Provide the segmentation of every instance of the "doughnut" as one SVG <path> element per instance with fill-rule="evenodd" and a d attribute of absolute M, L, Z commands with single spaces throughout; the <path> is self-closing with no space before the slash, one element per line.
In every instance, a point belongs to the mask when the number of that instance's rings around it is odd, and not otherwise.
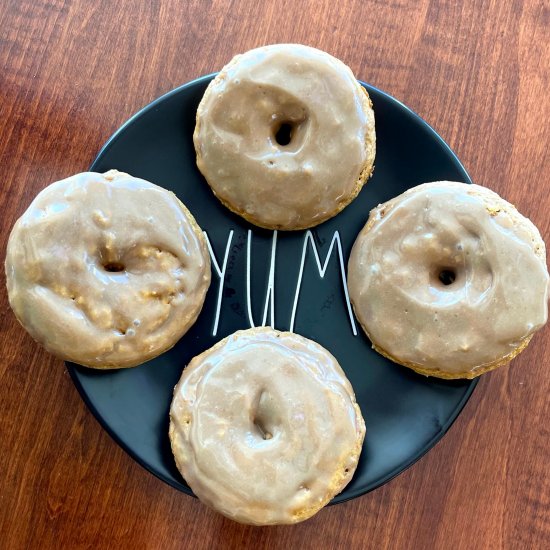
<path fill-rule="evenodd" d="M 375 137 L 374 114 L 369 96 L 345 64 L 325 52 L 306 46 L 294 44 L 276 44 L 255 49 L 234 57 L 210 83 L 198 107 L 194 137 L 198 167 L 219 200 L 229 209 L 255 225 L 270 229 L 296 230 L 312 227 L 334 216 L 355 198 L 372 172 L 375 154 Z"/>
<path fill-rule="evenodd" d="M 464 378 L 469 379 L 508 363 L 527 346 L 533 334 L 546 323 L 549 275 L 547 270 L 545 245 L 536 227 L 510 204 L 494 192 L 478 185 L 443 181 L 418 185 L 372 210 L 367 222 L 354 243 L 348 265 L 349 294 L 356 315 L 374 348 L 384 356 L 421 374 L 449 379 Z"/>
<path fill-rule="evenodd" d="M 170 412 L 169 435 L 177 467 L 193 491 L 203 502 L 229 518 L 242 523 L 257 525 L 288 524 L 303 521 L 317 512 L 347 485 L 356 469 L 365 433 L 365 425 L 351 385 L 335 358 L 320 345 L 299 335 L 266 328 L 255 328 L 234 333 L 192 360 L 176 386 Z"/>
<path fill-rule="evenodd" d="M 146 181 L 115 170 L 104 173 L 81 173 L 52 184 L 40 192 L 13 228 L 9 238 L 5 265 L 9 302 L 18 320 L 34 339 L 60 358 L 89 367 L 102 369 L 132 367 L 151 359 L 173 346 L 195 321 L 202 307 L 210 281 L 210 261 L 203 234 L 190 213 L 171 192 Z"/>

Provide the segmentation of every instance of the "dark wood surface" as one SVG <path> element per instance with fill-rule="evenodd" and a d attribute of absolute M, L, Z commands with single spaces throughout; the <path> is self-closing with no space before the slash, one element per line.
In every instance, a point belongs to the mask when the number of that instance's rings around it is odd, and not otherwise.
<path fill-rule="evenodd" d="M 360 78 L 394 95 L 426 119 L 454 149 L 475 181 L 501 193 L 537 224 L 546 240 L 550 239 L 549 157 L 549 41 L 550 7 L 542 1 L 385 1 L 335 0 L 300 2 L 229 1 L 99 2 L 51 0 L 0 1 L 0 237 L 3 263 L 9 229 L 36 193 L 51 182 L 87 168 L 105 140 L 134 112 L 164 92 L 198 76 L 218 70 L 233 54 L 271 42 L 301 42 L 322 48 L 345 61 Z M 512 366 L 484 376 L 467 407 L 445 438 L 416 465 L 379 490 L 347 503 L 325 509 L 306 523 L 290 527 L 253 528 L 233 523 L 159 481 L 136 464 L 102 430 L 76 392 L 62 362 L 45 353 L 14 320 L 2 282 L 0 302 L 0 548 L 32 548 L 380 548 L 403 549 L 548 548 L 550 537 L 550 387 L 548 329 L 541 331 Z"/>

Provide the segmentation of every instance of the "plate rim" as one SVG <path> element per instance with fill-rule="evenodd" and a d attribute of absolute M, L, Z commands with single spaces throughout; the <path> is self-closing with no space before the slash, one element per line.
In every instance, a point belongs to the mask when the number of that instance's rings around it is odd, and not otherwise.
<path fill-rule="evenodd" d="M 409 469 L 440 442 L 460 415 L 466 404 L 470 399 L 479 381 L 479 377 L 469 380 L 470 381 L 462 398 L 453 410 L 449 418 L 432 438 L 423 445 L 419 452 L 405 460 L 383 477 L 370 484 L 363 487 L 354 489 L 343 496 L 343 492 L 338 494 L 330 501 L 329 505 L 337 504 L 351 500 L 368 493 L 386 484 L 399 475 Z M 109 426 L 90 399 L 77 373 L 79 368 L 86 368 L 69 362 L 65 362 L 68 373 L 73 383 L 84 403 L 99 424 L 115 442 L 122 449 L 136 462 L 155 477 L 179 491 L 196 498 L 190 487 L 172 479 L 161 472 L 156 471 L 116 434 L 114 430 Z M 100 149 L 89 167 L 89 171 L 93 171 L 94 167 L 119 139 L 129 126 L 152 110 L 161 103 L 185 90 L 212 80 L 219 73 L 213 72 L 191 80 L 161 95 L 137 111 L 120 126 L 107 140 Z M 377 87 L 360 80 L 357 81 L 369 92 L 373 91 L 397 107 L 405 115 L 427 129 L 433 138 L 443 147 L 460 170 L 465 175 L 466 183 L 472 184 L 471 177 L 460 160 L 451 148 L 431 125 L 408 106 L 388 93 Z M 396 368 L 405 368 L 397 364 Z"/>

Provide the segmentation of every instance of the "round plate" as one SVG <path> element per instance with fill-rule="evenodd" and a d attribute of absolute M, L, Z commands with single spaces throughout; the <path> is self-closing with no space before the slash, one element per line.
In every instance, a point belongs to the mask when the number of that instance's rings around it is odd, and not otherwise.
<path fill-rule="evenodd" d="M 169 409 L 173 389 L 189 360 L 236 330 L 273 322 L 276 329 L 294 331 L 319 342 L 336 357 L 352 383 L 368 428 L 363 451 L 354 479 L 333 502 L 340 502 L 377 488 L 418 460 L 444 435 L 471 395 L 476 381 L 446 381 L 423 377 L 376 354 L 351 313 L 343 280 L 350 250 L 371 208 L 420 183 L 438 180 L 471 181 L 455 155 L 432 128 L 401 103 L 377 89 L 365 84 L 373 102 L 376 115 L 377 149 L 375 173 L 356 199 L 334 218 L 309 231 L 275 233 L 252 226 L 221 205 L 197 169 L 192 138 L 197 107 L 212 74 L 185 85 L 154 101 L 124 124 L 105 145 L 90 169 L 99 173 L 116 168 L 170 189 L 187 205 L 207 235 L 213 255 L 212 283 L 198 321 L 171 351 L 137 368 L 101 371 L 68 364 L 69 373 L 89 408 L 107 431 L 137 461 L 161 479 L 184 492 L 192 494 L 176 468 L 168 441 Z"/>

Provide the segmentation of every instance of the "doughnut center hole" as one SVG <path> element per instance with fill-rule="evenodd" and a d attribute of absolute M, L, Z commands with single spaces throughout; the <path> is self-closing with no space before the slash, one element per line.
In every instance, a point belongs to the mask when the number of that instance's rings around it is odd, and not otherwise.
<path fill-rule="evenodd" d="M 254 419 L 254 424 L 263 440 L 267 440 L 272 439 L 273 435 L 268 431 L 261 419 L 257 418 Z"/>
<path fill-rule="evenodd" d="M 119 262 L 109 262 L 105 264 L 104 263 L 103 267 L 105 271 L 112 272 L 121 272 L 125 270 L 125 265 Z"/>
<path fill-rule="evenodd" d="M 264 440 L 269 440 L 273 438 L 273 402 L 271 396 L 263 389 L 259 394 L 256 404 L 256 406 L 252 412 L 252 417 L 251 419 L 258 435 Z"/>
<path fill-rule="evenodd" d="M 275 139 L 278 144 L 282 146 L 288 146 L 292 140 L 295 127 L 293 123 L 287 121 L 283 121 L 275 130 Z"/>
<path fill-rule="evenodd" d="M 444 268 L 439 271 L 438 278 L 441 283 L 446 286 L 450 285 L 454 283 L 456 279 L 456 271 L 451 268 Z"/>

